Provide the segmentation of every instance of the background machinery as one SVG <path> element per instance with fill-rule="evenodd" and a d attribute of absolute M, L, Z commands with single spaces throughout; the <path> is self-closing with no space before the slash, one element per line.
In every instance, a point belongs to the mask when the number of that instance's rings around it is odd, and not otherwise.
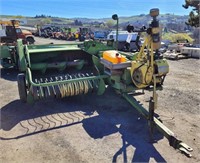
<path fill-rule="evenodd" d="M 176 149 L 178 149 L 189 157 L 191 157 L 192 148 L 187 145 L 177 138 L 173 132 L 163 125 L 161 121 L 154 116 L 154 112 L 157 107 L 157 95 L 156 90 L 161 89 L 166 75 L 169 71 L 169 67 L 167 61 L 163 59 L 159 52 L 160 42 L 160 31 L 159 22 L 157 19 L 159 12 L 158 8 L 150 10 L 150 14 L 153 18 L 148 28 L 143 30 L 146 34 L 146 38 L 139 52 L 133 53 L 123 52 L 116 50 L 109 44 L 106 45 L 101 42 L 90 40 L 83 43 L 56 45 L 23 45 L 22 40 L 18 40 L 16 48 L 19 59 L 19 68 L 23 73 L 18 74 L 18 87 L 20 99 L 24 102 L 33 103 L 38 100 L 41 100 L 47 98 L 62 98 L 72 96 L 81 95 L 89 93 L 97 93 L 99 96 L 103 94 L 107 85 L 111 87 L 119 94 L 123 97 L 148 120 L 150 137 L 152 140 L 153 136 L 153 131 L 155 127 L 169 140 L 169 144 Z M 145 109 L 134 97 L 134 93 L 138 90 L 148 90 L 153 92 L 149 102 L 149 108 Z M 133 32 L 135 27 L 131 27 Z"/>
<path fill-rule="evenodd" d="M 80 27 L 79 30 L 79 36 L 78 37 L 79 41 L 83 41 L 87 39 L 90 39 L 91 38 L 91 34 L 93 33 L 90 28 L 86 27 Z"/>
<path fill-rule="evenodd" d="M 15 20 L 5 21 L 0 20 L 0 31 L 1 43 L 11 43 L 16 42 L 17 39 L 22 39 L 24 44 L 25 43 L 33 44 L 35 41 L 33 36 L 32 33 L 26 30 L 22 30 L 19 26 L 19 21 Z"/>
<path fill-rule="evenodd" d="M 1 21 L 0 19 L 0 58 L 2 67 L 7 68 L 14 67 L 18 67 L 18 55 L 16 47 L 17 39 L 22 39 L 23 44 L 33 44 L 35 41 L 33 36 L 32 33 L 26 30 L 21 30 L 21 28 L 19 28 L 19 21 L 15 20 L 7 21 Z"/>

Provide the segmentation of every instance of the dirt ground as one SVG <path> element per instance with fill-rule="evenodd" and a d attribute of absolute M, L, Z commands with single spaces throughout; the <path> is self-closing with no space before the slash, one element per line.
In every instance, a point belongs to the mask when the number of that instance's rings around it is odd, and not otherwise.
<path fill-rule="evenodd" d="M 37 102 L 33 105 L 21 103 L 19 99 L 16 79 L 18 72 L 12 69 L 7 70 L 1 69 L 0 90 L 1 115 L 0 138 L 0 160 L 2 163 L 13 162 L 34 162 L 32 163 L 41 162 L 72 162 L 76 163 L 81 162 L 97 163 L 118 162 L 168 162 L 172 163 L 195 162 L 200 162 L 200 78 L 199 74 L 200 66 L 200 60 L 196 59 L 184 59 L 177 61 L 168 61 L 170 68 L 170 72 L 166 78 L 163 91 L 157 91 L 159 96 L 158 107 L 156 111 L 160 116 L 164 124 L 175 133 L 184 142 L 193 148 L 192 158 L 187 157 L 176 150 L 169 146 L 167 139 L 157 132 L 154 137 L 156 141 L 154 144 L 149 143 L 148 127 L 147 122 L 130 104 L 108 87 L 104 95 L 100 96 L 92 94 L 67 98 L 61 100 L 51 99 Z M 145 91 L 145 95 L 137 96 L 137 100 L 140 100 L 147 109 L 148 104 L 147 101 L 152 93 Z M 36 38 L 38 44 L 52 42 L 61 43 L 63 42 Z"/>

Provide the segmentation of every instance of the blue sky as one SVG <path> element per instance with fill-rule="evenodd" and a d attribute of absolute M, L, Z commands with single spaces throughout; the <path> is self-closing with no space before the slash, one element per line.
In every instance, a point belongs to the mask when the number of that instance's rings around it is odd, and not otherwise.
<path fill-rule="evenodd" d="M 79 17 L 92 18 L 107 18 L 111 16 L 114 12 L 120 16 L 130 16 L 142 14 L 148 14 L 151 8 L 159 8 L 161 13 L 169 13 L 179 15 L 188 15 L 192 8 L 186 10 L 182 6 L 186 0 L 0 0 L 0 15 L 15 15 L 32 16 L 44 14 L 47 15 L 62 17 L 69 18 Z"/>

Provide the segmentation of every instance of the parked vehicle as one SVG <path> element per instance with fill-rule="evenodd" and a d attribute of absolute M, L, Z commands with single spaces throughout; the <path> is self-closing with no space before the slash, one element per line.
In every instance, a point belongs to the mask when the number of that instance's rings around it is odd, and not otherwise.
<path fill-rule="evenodd" d="M 19 21 L 14 20 L 8 21 L 1 21 L 0 19 L 0 32 L 1 30 L 0 35 L 1 43 L 11 43 L 16 42 L 17 39 L 22 39 L 23 41 L 23 43 L 34 44 L 35 40 L 34 41 L 34 37 L 30 31 L 25 30 L 21 30 L 21 28 L 19 28 Z"/>
<path fill-rule="evenodd" d="M 125 51 L 127 51 L 126 44 L 127 37 L 131 35 L 130 34 L 128 31 L 118 31 L 118 50 Z M 135 51 L 139 50 L 137 44 L 141 44 L 137 41 L 141 41 L 137 38 L 140 37 L 137 32 L 135 32 L 131 33 L 132 36 L 130 37 L 132 37 L 130 42 L 130 46 L 128 51 Z M 112 31 L 108 34 L 107 39 L 108 40 L 114 40 L 112 41 L 116 42 L 116 31 Z"/>
<path fill-rule="evenodd" d="M 95 31 L 94 34 L 94 38 L 97 39 L 106 39 L 107 35 L 108 34 L 104 31 Z"/>

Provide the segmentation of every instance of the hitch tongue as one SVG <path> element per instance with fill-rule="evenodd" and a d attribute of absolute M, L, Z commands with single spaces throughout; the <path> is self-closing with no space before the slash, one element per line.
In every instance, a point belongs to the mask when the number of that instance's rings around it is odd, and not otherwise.
<path fill-rule="evenodd" d="M 179 144 L 179 145 L 187 150 L 187 151 L 192 152 L 193 150 L 191 147 L 186 144 L 182 142 Z"/>
<path fill-rule="evenodd" d="M 174 136 L 170 136 L 169 143 L 171 144 L 169 145 L 176 149 L 180 150 L 180 152 L 184 154 L 188 157 L 192 157 L 193 156 L 189 153 L 193 151 L 193 149 L 186 144 L 182 142 L 182 141 L 178 139 Z"/>
<path fill-rule="evenodd" d="M 193 151 L 193 149 L 186 144 L 182 142 L 180 143 L 179 144 L 179 148 L 178 149 L 188 157 L 192 157 L 193 156 L 189 153 Z"/>
<path fill-rule="evenodd" d="M 186 156 L 191 158 L 192 156 L 188 150 L 183 147 L 180 147 L 179 149 L 181 152 L 182 153 L 186 155 Z"/>

